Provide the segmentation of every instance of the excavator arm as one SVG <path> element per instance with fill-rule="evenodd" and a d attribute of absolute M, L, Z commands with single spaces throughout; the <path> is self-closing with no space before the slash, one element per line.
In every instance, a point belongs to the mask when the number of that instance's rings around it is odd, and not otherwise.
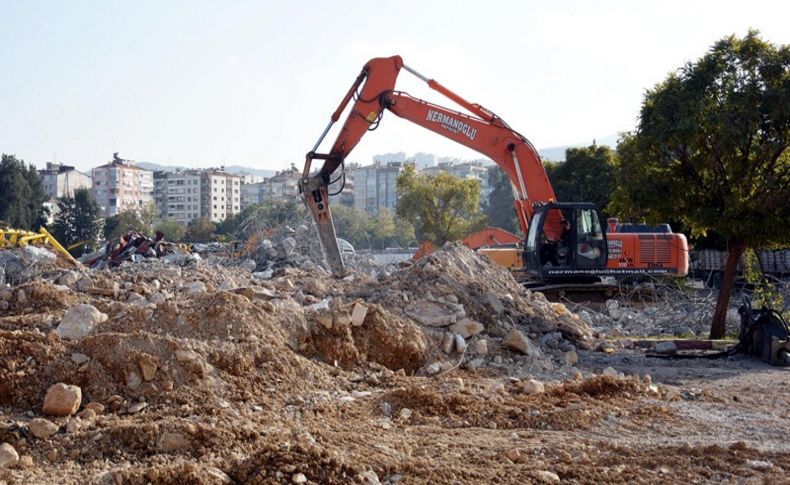
<path fill-rule="evenodd" d="M 534 204 L 554 202 L 555 195 L 536 150 L 526 138 L 512 129 L 491 111 L 477 104 L 470 103 L 434 80 L 429 79 L 405 65 L 399 56 L 376 58 L 368 62 L 333 114 L 328 125 L 311 151 L 307 153 L 300 189 L 306 204 L 315 219 L 323 248 L 332 272 L 343 272 L 344 265 L 337 243 L 329 205 L 328 187 L 331 181 L 330 177 L 341 165 L 366 132 L 377 127 L 385 110 L 472 149 L 490 158 L 509 176 L 514 193 L 515 207 L 524 235 L 527 234 Z M 430 87 L 461 106 L 471 114 L 466 114 L 427 102 L 394 89 L 397 78 L 402 68 L 426 82 Z M 356 100 L 330 152 L 322 155 L 316 151 L 331 127 L 335 123 L 352 99 Z M 561 231 L 558 216 L 547 222 L 545 230 L 551 236 L 558 236 Z M 311 173 L 312 161 L 317 159 L 324 160 L 323 166 L 316 173 Z"/>

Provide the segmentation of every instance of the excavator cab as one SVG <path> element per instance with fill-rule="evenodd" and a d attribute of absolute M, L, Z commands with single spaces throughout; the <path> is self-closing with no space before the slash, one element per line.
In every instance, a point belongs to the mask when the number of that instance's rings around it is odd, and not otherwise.
<path fill-rule="evenodd" d="M 605 272 L 607 261 L 607 242 L 605 227 L 601 225 L 595 205 L 588 203 L 549 203 L 535 208 L 524 246 L 524 267 L 529 276 L 544 280 L 587 281 L 598 279 L 596 275 Z"/>

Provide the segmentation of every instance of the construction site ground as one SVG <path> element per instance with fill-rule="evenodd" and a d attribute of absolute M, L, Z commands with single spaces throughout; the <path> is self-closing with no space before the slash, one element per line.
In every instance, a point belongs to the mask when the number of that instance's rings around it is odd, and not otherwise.
<path fill-rule="evenodd" d="M 565 308 L 519 288 L 510 277 L 465 248 L 452 247 L 389 275 L 373 277 L 357 272 L 339 280 L 314 270 L 287 269 L 255 281 L 249 269 L 192 262 L 184 266 L 142 263 L 99 272 L 53 271 L 2 291 L 0 319 L 0 443 L 11 444 L 19 459 L 0 470 L 0 483 L 204 484 L 242 483 L 787 483 L 786 461 L 790 458 L 789 372 L 746 356 L 688 360 L 655 358 L 596 330 Z M 55 417 L 41 411 L 46 392 L 56 382 L 79 386 L 83 395 L 78 413 Z M 78 305 L 90 305 L 102 315 L 91 328 L 65 329 L 68 311 Z M 33 432 L 36 419 L 53 422 L 52 433 Z M 437 308 L 456 312 L 450 327 Z M 531 342 L 522 346 L 514 331 Z"/>

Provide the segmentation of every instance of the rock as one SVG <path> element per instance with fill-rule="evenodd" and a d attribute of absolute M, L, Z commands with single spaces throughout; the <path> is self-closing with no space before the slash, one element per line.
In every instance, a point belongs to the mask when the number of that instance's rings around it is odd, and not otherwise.
<path fill-rule="evenodd" d="M 579 360 L 578 355 L 575 351 L 567 351 L 562 354 L 563 361 L 566 365 L 573 366 L 577 364 L 578 364 Z"/>
<path fill-rule="evenodd" d="M 45 414 L 60 416 L 67 416 L 72 414 L 78 410 L 81 403 L 82 394 L 81 388 L 75 385 L 69 385 L 62 383 L 58 383 L 51 386 L 46 393 L 42 409 Z"/>
<path fill-rule="evenodd" d="M 516 448 L 510 448 L 504 452 L 505 457 L 509 460 L 513 462 L 518 462 L 521 457 L 520 451 Z"/>
<path fill-rule="evenodd" d="M 619 374 L 615 369 L 611 367 L 607 367 L 602 371 L 602 375 L 616 378 L 620 375 Z"/>
<path fill-rule="evenodd" d="M 230 484 L 234 483 L 233 479 L 223 471 L 215 467 L 206 467 L 204 470 L 205 477 L 208 479 L 208 483 L 213 483 Z"/>
<path fill-rule="evenodd" d="M 19 291 L 18 289 L 16 300 L 17 298 L 17 302 L 20 307 L 24 307 L 27 303 L 28 299 L 27 298 L 26 292 L 24 290 L 20 289 Z"/>
<path fill-rule="evenodd" d="M 485 296 L 485 299 L 488 304 L 493 310 L 497 315 L 500 315 L 504 312 L 505 308 L 501 301 L 497 296 L 497 295 L 492 292 L 488 292 Z"/>
<path fill-rule="evenodd" d="M 94 410 L 85 408 L 76 415 L 81 419 L 86 420 L 90 420 L 94 419 L 97 415 L 97 414 Z"/>
<path fill-rule="evenodd" d="M 434 375 L 438 373 L 442 370 L 442 368 L 441 364 L 437 362 L 433 362 L 427 366 L 425 370 L 428 375 Z"/>
<path fill-rule="evenodd" d="M 63 285 L 68 287 L 72 287 L 76 284 L 80 277 L 80 273 L 73 271 L 68 271 L 60 276 L 55 282 L 60 285 Z"/>
<path fill-rule="evenodd" d="M 45 439 L 55 434 L 59 430 L 59 426 L 49 420 L 42 418 L 34 418 L 28 425 L 31 434 L 36 438 Z"/>
<path fill-rule="evenodd" d="M 77 289 L 81 291 L 84 291 L 94 286 L 94 282 L 88 275 L 84 275 L 77 281 L 76 285 Z"/>
<path fill-rule="evenodd" d="M 612 318 L 616 320 L 621 318 L 622 314 L 618 301 L 610 299 L 606 301 L 605 305 L 608 313 Z"/>
<path fill-rule="evenodd" d="M 439 327 L 448 326 L 456 322 L 457 317 L 454 311 L 438 304 L 424 299 L 419 299 L 411 308 L 406 310 L 406 314 L 420 323 L 427 326 L 434 327 Z"/>
<path fill-rule="evenodd" d="M 295 239 L 289 236 L 285 238 L 280 242 L 280 246 L 283 251 L 285 256 L 289 256 L 293 254 L 297 244 Z"/>
<path fill-rule="evenodd" d="M 323 299 L 317 303 L 310 305 L 305 308 L 307 310 L 316 311 L 320 311 L 329 310 L 329 299 L 325 298 Z"/>
<path fill-rule="evenodd" d="M 351 315 L 351 322 L 352 326 L 361 326 L 364 321 L 368 311 L 368 307 L 364 304 L 360 302 L 356 302 L 353 307 Z"/>
<path fill-rule="evenodd" d="M 100 324 L 108 320 L 108 316 L 89 304 L 77 304 L 68 310 L 58 326 L 56 331 L 61 338 L 68 339 L 79 340 L 91 334 L 96 328 Z"/>
<path fill-rule="evenodd" d="M 177 432 L 166 432 L 161 435 L 158 445 L 161 449 L 167 452 L 174 451 L 185 448 L 189 445 L 190 441 L 184 434 Z"/>
<path fill-rule="evenodd" d="M 536 472 L 540 479 L 545 482 L 559 483 L 561 480 L 559 476 L 555 473 L 550 471 L 545 470 L 541 470 Z"/>
<path fill-rule="evenodd" d="M 71 356 L 71 360 L 77 365 L 81 365 L 89 361 L 90 357 L 84 354 L 80 353 L 72 353 Z"/>
<path fill-rule="evenodd" d="M 161 304 L 165 302 L 166 301 L 166 297 L 165 296 L 162 292 L 157 291 L 152 293 L 148 296 L 148 301 L 153 304 Z"/>
<path fill-rule="evenodd" d="M 299 484 L 306 483 L 307 479 L 305 475 L 301 473 L 297 473 L 292 476 L 291 481 L 291 482 L 295 484 Z"/>
<path fill-rule="evenodd" d="M 327 329 L 331 329 L 333 324 L 333 316 L 331 312 L 327 310 L 324 310 L 317 312 L 316 317 L 318 323 Z"/>
<path fill-rule="evenodd" d="M 464 338 L 469 338 L 483 331 L 485 327 L 481 323 L 468 318 L 463 318 L 456 323 L 450 327 L 451 330 Z"/>
<path fill-rule="evenodd" d="M 206 285 L 201 281 L 193 281 L 184 284 L 183 287 L 185 291 L 187 296 L 196 296 L 202 294 L 206 292 Z"/>
<path fill-rule="evenodd" d="M 32 457 L 29 455 L 24 455 L 19 458 L 18 466 L 21 468 L 31 468 L 35 465 L 34 464 Z"/>
<path fill-rule="evenodd" d="M 412 417 L 413 411 L 409 408 L 405 408 L 404 406 L 399 412 L 399 417 L 402 419 L 407 420 Z"/>
<path fill-rule="evenodd" d="M 381 483 L 379 479 L 377 474 L 372 470 L 368 470 L 359 474 L 357 477 L 358 481 L 364 485 L 378 485 Z"/>
<path fill-rule="evenodd" d="M 126 376 L 126 385 L 131 389 L 135 389 L 139 388 L 142 382 L 140 375 L 136 372 L 129 372 Z"/>
<path fill-rule="evenodd" d="M 326 292 L 326 288 L 324 284 L 320 280 L 314 279 L 309 279 L 303 283 L 302 290 L 306 293 L 311 294 L 315 296 L 320 298 L 324 297 Z"/>
<path fill-rule="evenodd" d="M 545 390 L 544 384 L 540 381 L 535 379 L 527 379 L 529 380 L 522 381 L 521 384 L 522 391 L 526 394 L 536 394 L 543 393 Z"/>
<path fill-rule="evenodd" d="M 138 363 L 142 374 L 145 381 L 149 381 L 153 380 L 157 371 L 158 367 L 155 359 L 151 355 L 144 354 L 140 359 Z"/>
<path fill-rule="evenodd" d="M 3 443 L 0 447 L 0 469 L 6 468 L 10 468 L 16 466 L 19 461 L 19 456 L 17 452 L 11 444 L 7 443 Z"/>
<path fill-rule="evenodd" d="M 85 404 L 85 409 L 90 409 L 92 410 L 98 415 L 102 414 L 105 408 L 106 407 L 102 404 L 98 402 L 91 402 L 86 405 Z"/>
<path fill-rule="evenodd" d="M 539 347 L 536 345 L 527 337 L 521 332 L 513 328 L 503 342 L 506 347 L 532 357 L 541 357 L 543 354 Z"/>
<path fill-rule="evenodd" d="M 486 340 L 478 340 L 475 344 L 475 352 L 478 356 L 483 357 L 485 357 L 488 353 L 488 341 Z"/>
<path fill-rule="evenodd" d="M 663 341 L 661 342 L 657 342 L 654 347 L 654 352 L 661 354 L 674 354 L 678 351 L 677 346 L 674 341 Z"/>
<path fill-rule="evenodd" d="M 457 353 L 462 354 L 466 351 L 467 347 L 467 344 L 465 340 L 461 335 L 455 333 L 454 338 L 455 348 Z"/>
<path fill-rule="evenodd" d="M 271 279 L 273 276 L 273 270 L 269 269 L 264 271 L 251 273 L 254 279 L 265 280 Z"/>
<path fill-rule="evenodd" d="M 442 345 L 442 349 L 445 354 L 451 354 L 453 349 L 455 340 L 454 338 L 454 334 L 450 332 L 446 332 L 443 337 Z"/>
<path fill-rule="evenodd" d="M 127 410 L 129 414 L 135 414 L 139 412 L 146 407 L 147 407 L 147 403 L 145 402 L 138 402 L 138 403 L 131 405 Z"/>

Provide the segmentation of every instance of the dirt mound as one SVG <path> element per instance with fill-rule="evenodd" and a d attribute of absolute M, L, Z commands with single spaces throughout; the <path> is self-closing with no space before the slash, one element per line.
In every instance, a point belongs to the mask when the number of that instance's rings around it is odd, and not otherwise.
<path fill-rule="evenodd" d="M 494 426 L 498 429 L 524 428 L 561 430 L 588 429 L 606 416 L 607 408 L 633 401 L 646 392 L 647 386 L 638 378 L 619 379 L 606 376 L 598 376 L 579 382 L 565 383 L 551 387 L 544 393 L 527 395 L 516 384 L 492 394 L 482 393 L 478 390 L 456 389 L 451 392 L 443 392 L 424 386 L 412 386 L 387 392 L 380 399 L 380 403 L 387 403 L 396 415 L 405 407 L 416 414 L 415 422 L 430 423 L 432 418 L 439 418 L 441 422 L 456 427 L 489 427 Z"/>

